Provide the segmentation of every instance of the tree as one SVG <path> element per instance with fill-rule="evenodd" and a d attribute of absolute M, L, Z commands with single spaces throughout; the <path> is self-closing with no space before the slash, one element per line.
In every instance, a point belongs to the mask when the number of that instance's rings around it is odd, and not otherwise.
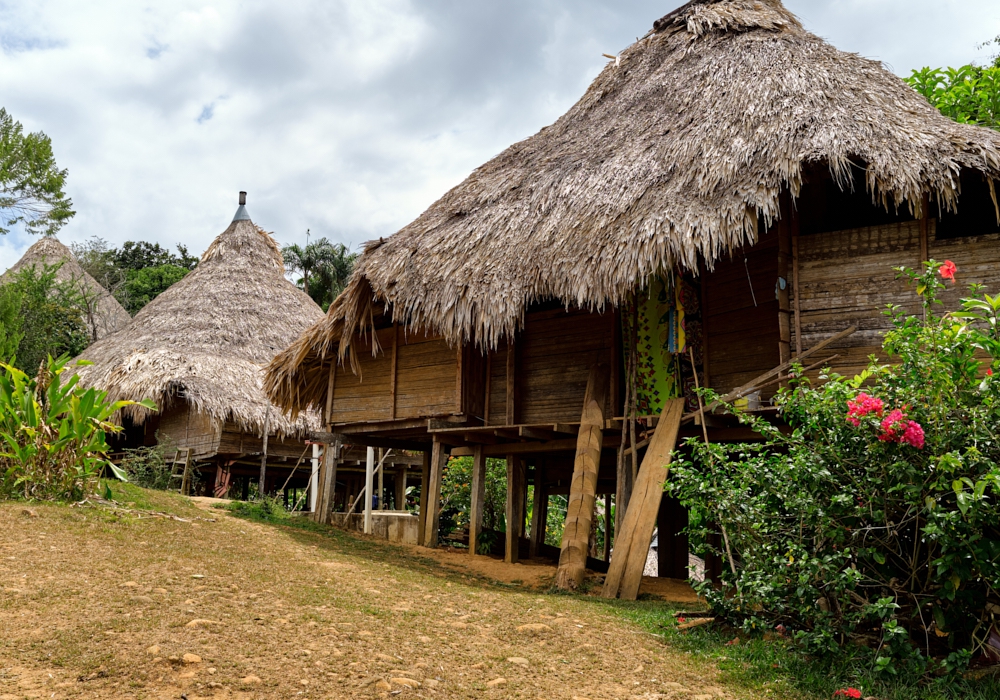
<path fill-rule="evenodd" d="M 959 122 L 1000 129 L 1000 54 L 992 56 L 990 65 L 983 67 L 973 64 L 947 69 L 925 67 L 914 71 L 905 81 L 945 115 Z M 982 45 L 981 48 L 992 46 L 1000 47 L 1000 36 Z"/>
<path fill-rule="evenodd" d="M 122 304 L 130 314 L 134 315 L 157 296 L 186 275 L 189 270 L 171 263 L 157 266 L 128 271 L 127 278 L 122 296 L 126 301 Z"/>
<path fill-rule="evenodd" d="M 345 287 L 358 255 L 349 253 L 347 247 L 341 243 L 334 244 L 324 237 L 302 247 L 296 244 L 290 245 L 282 249 L 286 270 L 292 273 L 300 272 L 302 276 L 299 282 L 303 289 L 318 304 L 326 309 Z"/>
<path fill-rule="evenodd" d="M 73 215 L 72 202 L 64 193 L 67 171 L 58 169 L 53 154 L 50 138 L 41 132 L 25 134 L 22 125 L 14 120 L 5 109 L 0 108 L 0 218 L 0 234 L 8 234 L 10 227 L 21 224 L 29 234 L 56 233 Z"/>
<path fill-rule="evenodd" d="M 186 275 L 198 263 L 198 258 L 189 254 L 188 249 L 184 245 L 177 244 L 178 254 L 174 254 L 159 244 L 142 241 L 127 241 L 119 248 L 111 248 L 103 238 L 95 236 L 83 244 L 72 244 L 72 250 L 79 264 L 117 299 L 130 314 L 134 315 L 157 296 Z"/>
<path fill-rule="evenodd" d="M 5 305 L 18 310 L 17 320 L 4 329 L 8 339 L 19 335 L 14 366 L 30 374 L 36 372 L 47 356 L 77 355 L 90 344 L 90 335 L 83 317 L 80 297 L 72 284 L 58 281 L 55 276 L 60 264 L 39 269 L 34 266 L 21 269 L 0 291 L 0 318 Z"/>

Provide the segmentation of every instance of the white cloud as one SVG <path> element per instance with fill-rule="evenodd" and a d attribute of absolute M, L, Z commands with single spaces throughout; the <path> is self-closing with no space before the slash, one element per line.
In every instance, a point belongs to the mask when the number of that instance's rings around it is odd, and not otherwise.
<path fill-rule="evenodd" d="M 605 62 L 600 53 L 615 53 L 646 32 L 672 6 L 649 0 L 622 0 L 614 4 L 591 0 L 510 0 L 500 3 L 459 0 L 303 0 L 299 1 L 177 0 L 167 3 L 25 0 L 0 5 L 0 92 L 5 107 L 30 130 L 41 129 L 52 137 L 58 164 L 69 169 L 69 190 L 79 213 L 60 235 L 66 242 L 99 235 L 116 244 L 132 238 L 185 244 L 198 253 L 229 223 L 239 189 L 248 190 L 250 215 L 284 242 L 301 241 L 305 230 L 353 245 L 397 230 L 488 158 L 554 120 L 580 96 Z M 1000 33 L 1000 9 L 990 0 L 787 0 L 809 28 L 842 48 L 885 61 L 901 74 L 921 65 L 960 64 L 984 55 L 975 45 Z M 15 233 L 0 242 L 0 270 L 14 261 L 32 241 Z"/>

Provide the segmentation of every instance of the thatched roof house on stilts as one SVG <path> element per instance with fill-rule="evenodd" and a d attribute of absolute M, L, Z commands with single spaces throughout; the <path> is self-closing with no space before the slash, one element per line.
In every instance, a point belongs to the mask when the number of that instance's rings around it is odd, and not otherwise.
<path fill-rule="evenodd" d="M 23 269 L 34 267 L 39 274 L 47 267 L 59 266 L 54 275 L 56 280 L 70 285 L 79 294 L 84 306 L 84 319 L 92 340 L 98 340 L 125 327 L 132 318 L 114 296 L 100 285 L 76 260 L 71 251 L 54 236 L 44 235 L 27 249 L 24 255 L 0 277 L 0 283 L 11 278 Z"/>
<path fill-rule="evenodd" d="M 572 587 L 581 578 L 597 498 L 617 505 L 617 524 L 605 595 L 634 597 L 657 518 L 661 575 L 686 576 L 687 545 L 677 534 L 687 516 L 659 497 L 665 462 L 678 436 L 701 434 L 691 389 L 696 382 L 745 397 L 750 409 L 768 411 L 767 402 L 791 359 L 848 372 L 866 364 L 888 322 L 881 312 L 886 303 L 912 304 L 910 296 L 891 268 L 933 258 L 954 260 L 974 280 L 1000 289 L 1000 232 L 994 183 L 1000 176 L 1000 133 L 951 122 L 879 63 L 840 51 L 809 32 L 778 0 L 694 0 L 656 21 L 652 30 L 609 62 L 580 101 L 554 124 L 490 160 L 400 232 L 367 245 L 347 288 L 323 319 L 277 356 L 268 370 L 267 391 L 289 413 L 319 409 L 332 430 L 373 445 L 403 441 L 426 450 L 429 487 L 424 509 L 424 544 L 437 542 L 437 490 L 448 454 L 472 454 L 480 480 L 487 456 L 506 457 L 508 464 L 507 559 L 518 558 L 526 484 L 534 483 L 535 505 L 528 541 L 530 552 L 542 551 L 547 494 L 569 494 L 569 513 L 560 556 L 559 582 Z M 706 416 L 708 435 L 718 441 L 753 438 L 724 416 Z M 474 487 L 470 543 L 475 547 L 480 492 Z"/>
<path fill-rule="evenodd" d="M 112 400 L 150 398 L 156 402 L 159 412 L 135 406 L 123 417 L 135 444 L 153 444 L 156 440 L 167 441 L 195 461 L 210 463 L 201 471 L 211 489 L 221 495 L 242 478 L 242 488 L 258 480 L 266 435 L 267 489 L 277 488 L 304 450 L 308 432 L 320 428 L 316 413 L 305 411 L 292 421 L 275 409 L 263 391 L 263 369 L 277 351 L 323 315 L 314 301 L 285 278 L 282 258 L 275 240 L 251 221 L 241 199 L 240 206 L 231 224 L 208 248 L 195 269 L 143 308 L 126 328 L 94 344 L 78 358 L 94 363 L 78 370 L 82 385 L 92 385 L 108 391 Z M 311 454 L 307 454 L 301 481 L 308 477 Z"/>

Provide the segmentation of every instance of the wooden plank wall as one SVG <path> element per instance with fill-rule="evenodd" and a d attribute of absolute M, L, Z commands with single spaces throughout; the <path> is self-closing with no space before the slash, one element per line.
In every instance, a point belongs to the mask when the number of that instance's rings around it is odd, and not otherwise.
<path fill-rule="evenodd" d="M 187 405 L 183 404 L 169 409 L 160 416 L 158 438 L 161 443 L 169 441 L 172 446 L 178 449 L 192 449 L 192 458 L 199 459 L 217 454 L 220 441 L 221 426 L 216 425 L 208 415 L 191 410 Z"/>
<path fill-rule="evenodd" d="M 378 331 L 379 354 L 373 357 L 370 343 L 358 342 L 358 356 L 361 372 L 356 376 L 349 366 L 339 366 L 334 384 L 331 421 L 335 424 L 356 423 L 449 415 L 459 412 L 459 370 L 458 353 L 440 337 L 405 331 L 401 328 L 389 327 Z"/>
<path fill-rule="evenodd" d="M 703 317 L 708 349 L 708 371 L 712 388 L 723 393 L 741 385 L 780 363 L 779 305 L 775 292 L 778 274 L 779 237 L 776 230 L 764 236 L 751 248 L 737 251 L 717 261 L 712 271 L 705 274 L 703 281 Z"/>
<path fill-rule="evenodd" d="M 1000 294 L 1000 234 L 985 235 L 937 240 L 932 235 L 929 247 L 930 258 L 940 261 L 949 260 L 955 263 L 958 269 L 955 286 L 949 285 L 949 290 L 940 297 L 943 302 L 941 312 L 956 309 L 960 298 L 968 295 L 968 288 L 971 283 L 979 283 L 985 285 L 987 293 L 993 296 Z"/>
<path fill-rule="evenodd" d="M 224 427 L 218 445 L 217 453 L 234 455 L 243 454 L 260 454 L 263 450 L 263 442 L 262 437 L 241 431 L 239 426 L 228 422 Z M 301 456 L 306 447 L 304 440 L 291 437 L 279 439 L 273 433 L 268 439 L 268 458 L 275 458 L 284 457 L 296 460 Z M 305 451 L 305 456 L 302 463 L 307 469 L 310 465 L 311 451 Z M 294 461 L 288 466 L 294 466 Z"/>
<path fill-rule="evenodd" d="M 857 374 L 867 366 L 869 354 L 879 354 L 882 336 L 893 324 L 883 312 L 888 304 L 898 304 L 911 313 L 920 313 L 920 305 L 912 288 L 908 288 L 904 280 L 897 280 L 893 268 L 902 265 L 916 267 L 921 260 L 920 220 L 802 236 L 798 240 L 800 326 L 802 331 L 802 348 L 806 349 L 853 324 L 859 328 L 856 333 L 831 347 L 831 351 L 841 355 L 830 364 L 835 371 L 849 375 Z"/>
<path fill-rule="evenodd" d="M 517 337 L 515 347 L 515 408 L 514 423 L 578 422 L 591 367 L 598 363 L 612 364 L 614 354 L 612 349 L 615 339 L 615 314 L 608 312 L 601 314 L 575 310 L 569 312 L 559 309 L 531 312 L 527 316 L 524 330 Z M 489 425 L 503 425 L 506 421 L 507 377 L 507 348 L 502 346 L 489 357 L 490 376 L 489 387 Z M 610 393 L 604 412 L 610 417 L 613 403 Z"/>

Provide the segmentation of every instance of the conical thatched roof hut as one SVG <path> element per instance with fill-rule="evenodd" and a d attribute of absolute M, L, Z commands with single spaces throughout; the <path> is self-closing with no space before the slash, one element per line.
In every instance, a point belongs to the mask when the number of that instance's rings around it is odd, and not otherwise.
<path fill-rule="evenodd" d="M 315 302 L 285 278 L 281 253 L 271 235 L 254 225 L 242 204 L 230 226 L 211 243 L 195 269 L 143 308 L 125 329 L 92 345 L 78 358 L 94 363 L 78 370 L 82 383 L 108 390 L 111 400 L 152 398 L 159 406 L 159 430 L 169 433 L 180 447 L 191 446 L 198 458 L 218 453 L 246 453 L 260 450 L 260 437 L 265 433 L 279 437 L 299 437 L 320 426 L 314 414 L 304 413 L 293 422 L 272 407 L 263 390 L 264 368 L 279 350 L 324 314 Z M 127 416 L 137 423 L 144 423 L 151 413 L 141 407 Z M 247 445 L 226 448 L 226 439 Z"/>
<path fill-rule="evenodd" d="M 652 274 L 679 266 L 696 271 L 702 259 L 709 270 L 723 253 L 751 242 L 778 216 L 781 192 L 797 197 L 809 166 L 827 167 L 842 187 L 868 191 L 879 204 L 919 212 L 925 193 L 936 209 L 954 208 L 959 197 L 959 170 L 970 169 L 1000 179 L 1000 134 L 947 119 L 878 62 L 838 50 L 810 32 L 777 0 L 693 0 L 654 23 L 653 29 L 608 64 L 580 101 L 556 122 L 487 162 L 396 235 L 368 243 L 347 288 L 326 318 L 275 359 L 270 377 L 271 393 L 286 407 L 321 401 L 323 358 L 339 348 L 342 355 L 370 316 L 373 301 L 389 309 L 393 319 L 411 328 L 431 329 L 455 343 L 472 341 L 489 348 L 521 328 L 529 304 L 552 297 L 567 305 L 596 309 L 620 304 Z"/>
<path fill-rule="evenodd" d="M 57 280 L 71 285 L 84 297 L 86 316 L 85 320 L 92 339 L 98 340 L 125 327 L 132 318 L 116 299 L 79 265 L 70 250 L 53 236 L 42 236 L 25 253 L 22 258 L 4 273 L 0 281 L 7 280 L 23 269 L 33 267 L 40 272 L 47 266 L 59 265 L 56 275 Z"/>

